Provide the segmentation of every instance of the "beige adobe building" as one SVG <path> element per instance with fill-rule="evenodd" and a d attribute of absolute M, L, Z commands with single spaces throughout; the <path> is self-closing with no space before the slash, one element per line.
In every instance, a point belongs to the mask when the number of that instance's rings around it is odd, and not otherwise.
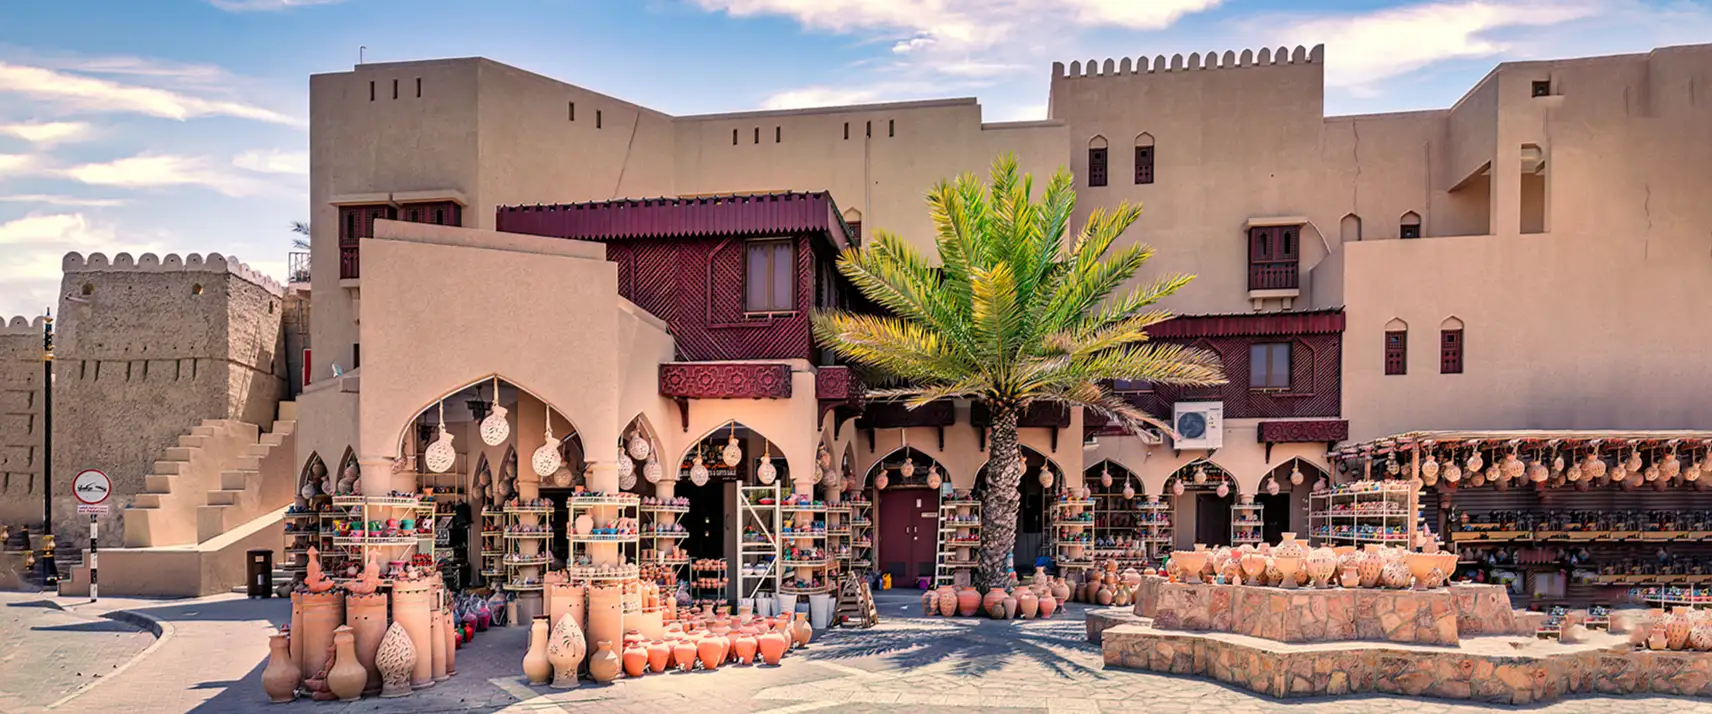
<path fill-rule="evenodd" d="M 466 486 L 480 461 L 505 458 L 481 447 L 470 412 L 457 407 L 492 375 L 502 377 L 519 455 L 542 445 L 546 404 L 586 446 L 589 469 L 613 469 L 611 445 L 640 428 L 675 479 L 699 442 L 738 421 L 753 442 L 811 480 L 821 445 L 866 485 L 904 444 L 937 461 L 954 488 L 971 488 L 986 457 L 977 407 L 963 403 L 917 417 L 839 410 L 838 374 L 807 344 L 792 357 L 690 345 L 684 315 L 655 315 L 642 305 L 649 278 L 666 268 L 627 251 L 620 238 L 546 229 L 560 212 L 633 210 L 644 204 L 559 205 L 660 197 L 797 192 L 826 195 L 841 219 L 821 222 L 835 249 L 883 227 L 931 251 L 931 226 L 921 197 L 930 185 L 1013 151 L 1037 177 L 1066 166 L 1077 176 L 1078 222 L 1099 207 L 1141 201 L 1144 216 L 1126 238 L 1157 247 L 1153 269 L 1199 276 L 1168 305 L 1184 317 L 1160 337 L 1212 347 L 1227 361 L 1231 385 L 1188 394 L 1133 385 L 1132 399 L 1170 417 L 1177 402 L 1222 404 L 1222 445 L 1214 449 L 1108 434 L 1076 412 L 1030 423 L 1023 440 L 1070 484 L 1112 466 L 1135 475 L 1142 494 L 1166 494 L 1199 466 L 1229 475 L 1237 494 L 1264 494 L 1267 478 L 1284 479 L 1267 527 L 1303 529 L 1300 499 L 1327 461 L 1329 443 L 1421 429 L 1550 428 L 1671 429 L 1712 425 L 1712 372 L 1695 364 L 1712 346 L 1704 321 L 1712 302 L 1712 203 L 1712 107 L 1697 88 L 1712 85 L 1712 44 L 1617 56 L 1500 64 L 1449 109 L 1325 117 L 1323 50 L 1302 48 L 1054 64 L 1046 121 L 989 123 L 973 98 L 677 117 L 481 58 L 374 64 L 311 78 L 313 352 L 295 426 L 296 469 L 359 463 L 365 493 L 406 485 L 423 412 L 445 399 Z M 676 393 L 665 382 L 677 364 L 688 374 L 783 370 L 790 387 L 779 392 Z M 1191 497 L 1177 499 L 1178 546 L 1208 537 L 1196 510 L 1222 502 L 1190 481 Z M 1019 565 L 1040 547 L 1019 539 Z M 1295 488 L 1283 477 L 1295 468 L 1309 475 Z"/>

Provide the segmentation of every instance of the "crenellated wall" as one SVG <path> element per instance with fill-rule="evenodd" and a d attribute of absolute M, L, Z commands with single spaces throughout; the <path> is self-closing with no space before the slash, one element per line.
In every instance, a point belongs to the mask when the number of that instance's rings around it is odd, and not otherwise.
<path fill-rule="evenodd" d="M 56 321 L 55 415 L 54 502 L 55 532 L 70 542 L 84 542 L 88 520 L 76 515 L 69 483 L 79 469 L 100 468 L 113 480 L 112 510 L 102 531 L 103 544 L 119 545 L 123 533 L 122 508 L 144 488 L 144 477 L 164 450 L 204 419 L 236 420 L 267 428 L 284 391 L 285 367 L 280 349 L 283 287 L 233 258 L 212 254 L 117 256 L 67 254 L 63 261 L 61 313 Z"/>
<path fill-rule="evenodd" d="M 43 318 L 12 317 L 8 320 L 0 317 L 0 524 L 37 526 L 42 520 L 43 400 Z"/>

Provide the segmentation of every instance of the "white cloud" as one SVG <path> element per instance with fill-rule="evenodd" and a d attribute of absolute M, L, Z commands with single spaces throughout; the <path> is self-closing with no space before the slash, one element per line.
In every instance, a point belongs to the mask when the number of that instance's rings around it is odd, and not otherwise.
<path fill-rule="evenodd" d="M 819 86 L 812 86 L 781 92 L 770 96 L 763 101 L 762 108 L 769 110 L 827 107 L 874 102 L 879 96 L 879 90 L 872 88 L 842 88 Z"/>
<path fill-rule="evenodd" d="M 127 188 L 155 188 L 181 186 L 196 186 L 210 189 L 228 196 L 249 196 L 264 192 L 268 187 L 267 182 L 234 170 L 229 166 L 205 156 L 195 156 L 145 153 L 108 162 L 79 165 L 56 171 L 60 175 L 86 184 Z"/>
<path fill-rule="evenodd" d="M 197 96 L 179 91 L 122 82 L 39 66 L 0 62 L 0 93 L 18 94 L 33 100 L 80 112 L 103 113 L 127 112 L 178 120 L 203 117 L 224 116 L 295 126 L 304 125 L 302 120 L 250 103 L 225 99 Z M 110 63 L 104 69 L 86 68 L 91 73 L 141 74 L 150 71 L 147 65 Z"/>
<path fill-rule="evenodd" d="M 1543 0 L 1532 2 L 1493 2 L 1477 0 L 1401 6 L 1363 14 L 1336 15 L 1295 19 L 1276 25 L 1266 22 L 1268 33 L 1284 39 L 1287 44 L 1326 44 L 1326 84 L 1359 92 L 1370 91 L 1372 84 L 1446 60 L 1500 56 L 1512 50 L 1512 43 L 1496 36 L 1498 30 L 1545 27 L 1593 17 L 1608 9 L 1605 4 L 1583 0 Z"/>
<path fill-rule="evenodd" d="M 0 178 L 25 174 L 34 170 L 39 164 L 37 157 L 31 155 L 15 154 L 0 154 Z"/>
<path fill-rule="evenodd" d="M 285 151 L 274 149 L 246 151 L 234 157 L 231 163 L 236 167 L 255 172 L 280 174 L 307 175 L 309 171 L 309 155 L 307 151 Z"/>
<path fill-rule="evenodd" d="M 30 215 L 0 224 L 0 250 L 7 255 L 6 270 L 0 274 L 0 315 L 16 314 L 33 315 L 56 303 L 63 255 L 69 251 L 101 251 L 109 255 L 123 251 L 138 255 L 144 252 L 164 252 L 158 242 L 121 239 L 113 226 L 96 224 L 80 213 L 51 213 Z"/>
<path fill-rule="evenodd" d="M 111 207 L 125 205 L 127 201 L 120 199 L 80 197 L 76 196 L 50 194 L 16 194 L 12 195 L 0 195 L 0 202 L 17 203 L 32 203 L 56 206 L 81 207 Z"/>
<path fill-rule="evenodd" d="M 232 12 L 275 11 L 298 7 L 303 7 L 338 3 L 344 0 L 209 0 L 210 4 L 218 8 Z"/>
<path fill-rule="evenodd" d="M 81 122 L 25 122 L 27 123 L 0 124 L 0 135 L 10 135 L 35 144 L 48 145 L 65 142 L 81 140 L 91 135 L 91 125 Z"/>

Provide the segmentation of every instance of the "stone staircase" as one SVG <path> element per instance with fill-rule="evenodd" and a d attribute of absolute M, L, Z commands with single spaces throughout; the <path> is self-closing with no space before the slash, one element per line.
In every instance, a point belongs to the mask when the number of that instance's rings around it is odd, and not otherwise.
<path fill-rule="evenodd" d="M 178 439 L 178 445 L 166 448 L 145 477 L 144 488 L 124 511 L 124 545 L 128 548 L 171 546 L 205 542 L 238 525 L 288 503 L 293 485 L 295 403 L 282 401 L 273 428 L 264 435 L 256 425 L 233 420 L 206 420 Z"/>
<path fill-rule="evenodd" d="M 204 542 L 292 501 L 296 478 L 294 434 L 296 419 L 296 403 L 283 401 L 279 406 L 277 418 L 271 431 L 260 435 L 257 443 L 247 447 L 232 468 L 220 471 L 219 488 L 206 491 L 205 502 L 196 512 L 197 542 Z"/>

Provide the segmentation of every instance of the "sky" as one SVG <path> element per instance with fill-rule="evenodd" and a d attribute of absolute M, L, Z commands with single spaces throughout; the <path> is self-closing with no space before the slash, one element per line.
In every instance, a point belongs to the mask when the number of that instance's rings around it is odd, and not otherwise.
<path fill-rule="evenodd" d="M 1660 46 L 1712 42 L 1712 0 L 1472 0 L 1284 2 L 1269 0 L 378 0 L 0 0 L 0 316 L 37 314 L 55 303 L 64 252 L 219 252 L 283 278 L 293 222 L 308 216 L 308 75 L 346 70 L 358 62 L 484 56 L 675 115 L 945 97 L 977 97 L 989 122 L 1044 118 L 1051 62 L 1324 43 L 1329 115 L 1448 107 L 1500 61 L 1641 52 Z"/>

